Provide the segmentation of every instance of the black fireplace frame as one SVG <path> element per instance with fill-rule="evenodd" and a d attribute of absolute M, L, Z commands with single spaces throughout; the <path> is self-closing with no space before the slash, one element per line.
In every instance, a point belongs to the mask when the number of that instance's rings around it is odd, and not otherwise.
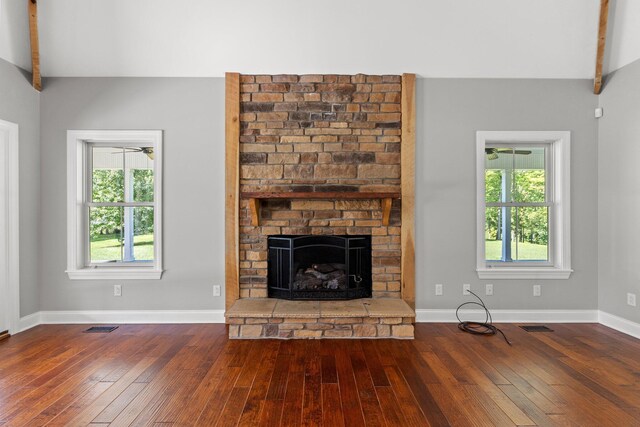
<path fill-rule="evenodd" d="M 299 300 L 344 300 L 362 298 L 370 298 L 372 294 L 372 278 L 371 235 L 275 235 L 268 237 L 268 296 L 272 298 Z M 333 248 L 344 251 L 344 262 L 348 279 L 347 289 L 294 290 L 293 286 L 296 269 L 295 256 L 297 250 L 310 248 L 311 247 Z"/>

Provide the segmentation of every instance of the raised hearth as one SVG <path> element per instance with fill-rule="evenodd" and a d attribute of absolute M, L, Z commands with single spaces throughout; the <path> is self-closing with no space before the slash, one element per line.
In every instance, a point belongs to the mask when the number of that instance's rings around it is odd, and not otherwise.
<path fill-rule="evenodd" d="M 294 301 L 269 298 L 239 299 L 225 314 L 229 329 L 229 338 L 234 339 L 249 339 L 272 338 L 282 339 L 301 338 L 315 339 L 336 338 L 381 338 L 412 339 L 414 335 L 414 326 L 415 312 L 402 299 L 392 298 L 363 299 L 344 301 Z"/>

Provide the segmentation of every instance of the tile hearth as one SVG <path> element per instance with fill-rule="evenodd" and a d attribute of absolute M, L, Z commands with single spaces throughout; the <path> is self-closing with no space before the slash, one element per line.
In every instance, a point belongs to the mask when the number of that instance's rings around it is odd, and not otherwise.
<path fill-rule="evenodd" d="M 302 338 L 314 339 L 327 338 L 381 338 L 412 339 L 414 335 L 413 325 L 416 313 L 402 299 L 390 298 L 362 299 L 342 301 L 294 301 L 269 298 L 239 299 L 225 314 L 229 328 L 229 338 L 234 339 L 246 339 L 277 338 L 281 339 Z"/>

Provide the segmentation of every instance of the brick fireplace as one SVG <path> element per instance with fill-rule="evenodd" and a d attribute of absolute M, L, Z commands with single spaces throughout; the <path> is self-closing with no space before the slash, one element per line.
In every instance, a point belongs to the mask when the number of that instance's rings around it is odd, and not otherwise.
<path fill-rule="evenodd" d="M 227 315 L 236 300 L 267 298 L 269 275 L 275 264 L 269 257 L 269 237 L 286 236 L 370 236 L 370 274 L 372 298 L 404 300 L 413 304 L 413 274 L 403 274 L 403 265 L 413 267 L 413 166 L 405 172 L 402 165 L 413 161 L 413 125 L 403 118 L 403 106 L 413 107 L 413 95 L 406 104 L 405 77 L 397 75 L 247 75 L 229 74 L 227 81 Z M 401 323 L 412 317 L 404 310 Z M 326 288 L 336 284 L 327 280 L 321 285 Z M 243 325 L 236 318 L 230 323 Z M 230 242 L 236 245 L 229 254 Z M 236 98 L 230 100 L 229 90 Z M 410 80 L 413 92 L 413 75 Z"/>
<path fill-rule="evenodd" d="M 364 76 L 308 75 L 252 76 L 242 75 L 240 91 L 240 192 L 400 192 L 401 92 L 401 76 Z M 335 235 L 362 234 L 372 236 L 373 282 L 374 297 L 400 297 L 400 200 L 394 200 L 389 226 L 382 226 L 381 200 L 261 200 L 260 226 L 252 226 L 248 199 L 242 198 L 240 202 L 240 297 L 267 297 L 267 236 L 283 234 L 294 235 L 331 234 Z"/>

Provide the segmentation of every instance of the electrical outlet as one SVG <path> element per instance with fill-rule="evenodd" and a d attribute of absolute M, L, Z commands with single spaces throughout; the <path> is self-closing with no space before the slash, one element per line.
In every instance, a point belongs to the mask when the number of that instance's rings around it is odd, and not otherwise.
<path fill-rule="evenodd" d="M 602 107 L 599 107 L 595 109 L 595 118 L 599 118 L 603 117 L 604 112 Z"/>
<path fill-rule="evenodd" d="M 493 286 L 493 284 L 486 284 L 485 289 L 486 287 L 486 292 L 485 292 L 487 296 L 492 296 L 494 291 Z"/>
<path fill-rule="evenodd" d="M 463 295 L 470 295 L 470 284 L 463 284 Z"/>
<path fill-rule="evenodd" d="M 438 296 L 442 296 L 443 294 L 443 285 L 441 284 L 436 284 L 435 287 L 435 295 Z"/>
<path fill-rule="evenodd" d="M 213 295 L 214 297 L 218 297 L 221 296 L 221 286 L 219 285 L 213 285 Z"/>
<path fill-rule="evenodd" d="M 634 307 L 636 306 L 636 294 L 632 293 L 627 293 L 627 304 Z"/>
<path fill-rule="evenodd" d="M 122 285 L 114 285 L 113 291 L 113 295 L 116 297 L 121 297 L 122 295 Z"/>
<path fill-rule="evenodd" d="M 536 297 L 540 297 L 541 295 L 541 285 L 533 285 L 533 296 Z"/>

